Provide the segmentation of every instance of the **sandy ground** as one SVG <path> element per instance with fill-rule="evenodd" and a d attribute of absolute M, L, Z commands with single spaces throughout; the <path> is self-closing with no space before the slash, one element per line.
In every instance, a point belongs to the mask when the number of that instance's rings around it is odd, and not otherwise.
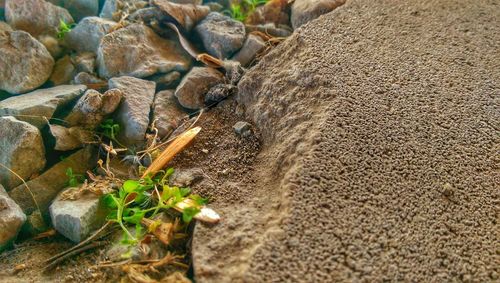
<path fill-rule="evenodd" d="M 224 222 L 215 227 L 197 226 L 193 242 L 193 258 L 197 282 L 370 282 L 393 281 L 416 282 L 498 282 L 500 270 L 498 211 L 499 206 L 500 52 L 500 5 L 499 1 L 457 0 L 386 1 L 350 0 L 345 6 L 306 25 L 269 55 L 246 75 L 240 83 L 238 100 L 246 107 L 247 116 L 260 129 L 263 140 L 262 152 L 245 178 L 255 180 L 252 184 L 238 183 L 230 190 L 229 200 L 240 199 L 238 207 L 220 197 L 214 205 L 224 216 Z"/>

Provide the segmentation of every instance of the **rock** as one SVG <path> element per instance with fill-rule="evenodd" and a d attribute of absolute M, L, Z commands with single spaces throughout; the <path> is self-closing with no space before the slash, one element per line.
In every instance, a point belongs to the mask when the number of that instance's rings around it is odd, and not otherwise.
<path fill-rule="evenodd" d="M 68 10 L 71 15 L 76 22 L 78 22 L 86 17 L 93 16 L 97 16 L 99 11 L 99 0 L 48 0 L 51 2 Z"/>
<path fill-rule="evenodd" d="M 81 126 L 87 129 L 95 129 L 104 119 L 108 115 L 112 114 L 118 107 L 123 95 L 122 91 L 116 88 L 113 88 L 102 94 L 95 90 L 87 90 L 83 96 L 78 101 L 72 110 L 65 119 L 68 125 L 73 126 Z"/>
<path fill-rule="evenodd" d="M 8 247 L 16 238 L 22 226 L 26 220 L 26 216 L 21 209 L 9 196 L 1 184 L 0 186 L 0 253 Z"/>
<path fill-rule="evenodd" d="M 70 24 L 74 22 L 72 17 L 66 9 L 56 6 L 44 0 L 6 0 L 5 17 L 8 23 L 15 29 L 20 29 L 29 32 L 32 36 L 37 37 L 43 34 L 47 34 L 55 36 L 57 34 L 60 23 L 61 20 L 68 24 Z"/>
<path fill-rule="evenodd" d="M 90 52 L 85 52 L 77 55 L 72 58 L 73 62 L 74 62 L 77 73 L 84 72 L 89 73 L 93 73 L 95 69 L 96 63 L 96 56 L 94 53 Z"/>
<path fill-rule="evenodd" d="M 209 89 L 223 80 L 223 74 L 215 69 L 208 67 L 193 67 L 190 72 L 186 74 L 175 91 L 175 95 L 182 106 L 189 109 L 199 109 L 204 107 L 205 95 Z"/>
<path fill-rule="evenodd" d="M 241 136 L 245 136 L 251 129 L 251 125 L 247 122 L 243 121 L 238 121 L 233 127 L 235 133 Z"/>
<path fill-rule="evenodd" d="M 107 85 L 107 82 L 94 75 L 84 72 L 79 72 L 75 77 L 73 81 L 75 84 L 92 85 L 103 85 L 103 86 Z"/>
<path fill-rule="evenodd" d="M 176 169 L 172 175 L 169 180 L 169 185 L 171 186 L 184 187 L 188 187 L 201 180 L 204 178 L 204 173 L 202 169 L 198 168 L 191 168 L 189 169 Z"/>
<path fill-rule="evenodd" d="M 148 1 L 136 0 L 106 0 L 100 13 L 99 17 L 107 19 L 116 21 L 117 22 L 121 20 L 123 16 L 132 14 L 136 11 L 145 7 L 148 5 Z"/>
<path fill-rule="evenodd" d="M 0 33 L 4 31 L 8 31 L 11 32 L 13 31 L 12 27 L 5 22 L 4 21 L 0 21 Z M 0 1 L 1 3 L 1 0 Z"/>
<path fill-rule="evenodd" d="M 256 25 L 263 24 L 272 23 L 276 25 L 287 25 L 289 22 L 289 15 L 287 11 L 289 5 L 287 0 L 271 0 L 264 5 L 257 7 L 252 14 L 249 15 L 245 21 L 245 24 Z"/>
<path fill-rule="evenodd" d="M 39 128 L 43 127 L 56 111 L 61 109 L 83 94 L 87 87 L 83 85 L 62 85 L 46 89 L 40 89 L 23 95 L 11 97 L 0 102 L 0 116 L 4 116 L 9 115 L 14 116 L 18 119 L 32 124 Z"/>
<path fill-rule="evenodd" d="M 119 139 L 128 145 L 131 145 L 143 143 L 146 131 L 149 125 L 149 116 L 153 102 L 155 93 L 155 83 L 150 81 L 125 76 L 114 78 L 109 80 L 109 88 L 117 88 L 121 90 L 123 94 L 123 98 L 121 103 L 114 116 L 116 121 L 120 124 L 121 128 Z"/>
<path fill-rule="evenodd" d="M 50 204 L 60 191 L 66 187 L 67 187 L 68 177 L 66 173 L 67 168 L 72 168 L 73 173 L 83 175 L 86 171 L 96 167 L 96 153 L 93 147 L 89 146 L 79 150 L 58 163 L 36 178 L 26 182 L 33 195 L 39 207 L 42 214 L 46 212 Z M 38 208 L 35 204 L 31 195 L 27 190 L 24 184 L 22 184 L 9 192 L 11 197 L 23 210 L 28 215 L 29 215 Z"/>
<path fill-rule="evenodd" d="M 133 24 L 125 28 L 120 29 L 103 37 L 97 53 L 97 59 L 100 76 L 108 78 L 124 75 L 142 78 L 158 73 L 167 73 L 171 71 L 187 71 L 191 63 L 191 59 L 187 53 L 183 50 L 179 43 L 159 37 L 153 30 L 143 25 L 137 24 Z"/>
<path fill-rule="evenodd" d="M 211 12 L 200 24 L 196 26 L 195 31 L 202 41 L 205 48 L 209 54 L 220 59 L 224 59 L 228 58 L 242 47 L 246 36 L 244 24 L 229 17 L 216 12 Z"/>
<path fill-rule="evenodd" d="M 84 144 L 89 144 L 93 142 L 93 138 L 94 132 L 85 129 L 80 127 L 74 127 L 68 128 L 58 125 L 49 125 L 50 134 L 55 138 L 55 143 L 54 150 L 63 151 L 73 150 L 80 148 L 84 146 Z"/>
<path fill-rule="evenodd" d="M 290 27 L 282 25 L 278 26 L 275 25 L 271 23 L 263 25 L 245 25 L 247 33 L 249 33 L 255 31 L 263 32 L 264 33 L 274 37 L 286 37 L 290 36 L 293 32 L 293 31 Z"/>
<path fill-rule="evenodd" d="M 157 85 L 157 89 L 162 90 L 173 88 L 179 83 L 181 76 L 180 72 L 175 71 L 164 74 L 159 74 L 148 78 L 148 80 L 154 81 Z"/>
<path fill-rule="evenodd" d="M 178 127 L 179 123 L 185 115 L 184 111 L 181 108 L 178 104 L 173 91 L 169 90 L 165 90 L 157 93 L 155 97 L 153 109 L 153 120 L 155 121 L 155 125 L 158 130 L 158 134 L 161 139 L 168 136 Z"/>
<path fill-rule="evenodd" d="M 170 2 L 180 4 L 188 4 L 201 5 L 203 2 L 203 0 L 169 0 Z"/>
<path fill-rule="evenodd" d="M 266 44 L 264 40 L 260 36 L 249 34 L 242 48 L 233 56 L 232 60 L 240 62 L 242 66 L 248 66 L 255 59 L 256 55 L 262 51 L 266 48 Z"/>
<path fill-rule="evenodd" d="M 50 76 L 54 65 L 54 61 L 50 54 L 44 46 L 29 34 L 23 31 L 0 31 L 0 67 L 0 89 L 15 94 L 23 93 L 34 89 L 42 85 Z"/>
<path fill-rule="evenodd" d="M 119 25 L 115 22 L 97 17 L 87 17 L 82 20 L 68 33 L 66 35 L 64 39 L 68 46 L 69 47 L 78 52 L 88 52 L 97 53 L 98 48 L 102 38 L 111 31 Z"/>
<path fill-rule="evenodd" d="M 27 215 L 27 217 L 26 221 L 22 227 L 19 235 L 24 238 L 28 237 L 32 237 L 44 232 L 46 232 L 49 228 L 42 214 L 39 210 L 35 210 L 30 214 Z"/>
<path fill-rule="evenodd" d="M 322 15 L 330 12 L 342 5 L 347 1 L 345 0 L 297 0 L 292 4 L 291 13 L 291 22 L 294 29 L 298 28 L 304 24 Z"/>
<path fill-rule="evenodd" d="M 72 80 L 76 73 L 76 71 L 75 66 L 74 66 L 70 56 L 66 55 L 57 61 L 54 67 L 53 72 L 49 79 L 49 81 L 53 83 L 55 86 L 60 85 L 68 83 Z"/>
<path fill-rule="evenodd" d="M 45 149 L 40 131 L 35 127 L 27 123 L 10 116 L 0 117 L 0 127 L 1 131 L 0 140 L 0 163 L 16 173 L 23 179 L 28 180 L 31 176 L 40 172 L 44 167 L 46 163 L 45 156 Z M 0 184 L 10 190 L 23 182 L 20 179 L 9 171 L 0 166 Z"/>
<path fill-rule="evenodd" d="M 237 88 L 233 85 L 229 84 L 217 84 L 209 90 L 205 96 L 205 104 L 209 106 L 214 105 L 212 104 L 217 103 L 225 99 L 236 92 Z"/>
<path fill-rule="evenodd" d="M 172 17 L 179 24 L 186 30 L 189 31 L 201 20 L 205 18 L 210 12 L 210 8 L 206 6 L 197 5 L 189 4 L 177 4 L 172 1 L 166 0 L 152 0 L 151 3 L 164 13 Z"/>
<path fill-rule="evenodd" d="M 106 210 L 99 200 L 99 196 L 95 194 L 89 193 L 80 197 L 76 200 L 64 200 L 61 194 L 54 200 L 49 209 L 51 221 L 55 229 L 64 236 L 74 242 L 78 243 L 87 238 L 93 231 L 97 229 L 105 222 L 106 216 Z M 70 188 L 67 190 L 73 190 L 78 188 Z"/>
<path fill-rule="evenodd" d="M 222 12 L 224 10 L 224 6 L 222 4 L 215 2 L 209 2 L 204 4 L 207 5 L 210 9 L 211 11 L 216 12 Z"/>

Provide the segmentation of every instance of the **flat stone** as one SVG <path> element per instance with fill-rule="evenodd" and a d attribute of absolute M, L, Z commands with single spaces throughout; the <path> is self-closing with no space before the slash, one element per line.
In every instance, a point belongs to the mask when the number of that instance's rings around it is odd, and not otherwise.
<path fill-rule="evenodd" d="M 23 30 L 30 33 L 32 36 L 37 37 L 43 34 L 56 35 L 60 24 L 61 20 L 68 24 L 70 24 L 74 22 L 69 12 L 65 9 L 44 0 L 5 0 L 5 17 L 7 22 L 15 29 Z"/>
<path fill-rule="evenodd" d="M 159 74 L 148 78 L 148 80 L 154 81 L 157 85 L 157 89 L 162 90 L 170 89 L 171 88 L 175 88 L 180 81 L 182 75 L 178 72 L 177 71 L 173 71 L 166 74 Z"/>
<path fill-rule="evenodd" d="M 121 130 L 119 136 L 120 141 L 121 141 L 128 145 L 140 144 L 144 142 L 145 134 L 149 124 L 149 116 L 153 102 L 155 93 L 155 83 L 153 82 L 131 77 L 124 76 L 115 78 L 109 80 L 109 87 L 120 89 L 123 94 L 122 102 L 114 115 L 116 121 L 120 124 Z"/>
<path fill-rule="evenodd" d="M 42 85 L 50 76 L 54 65 L 54 61 L 49 52 L 44 46 L 29 34 L 23 31 L 10 31 L 6 28 L 0 31 L 0 67 L 0 90 L 4 90 L 10 93 L 15 94 L 24 93 L 32 90 Z"/>
<path fill-rule="evenodd" d="M 0 253 L 8 247 L 16 238 L 22 226 L 26 220 L 26 216 L 21 209 L 9 196 L 1 184 L 0 186 Z"/>
<path fill-rule="evenodd" d="M 205 95 L 209 89 L 223 80 L 223 74 L 213 68 L 207 67 L 193 67 L 190 72 L 185 75 L 178 86 L 175 92 L 175 95 L 182 106 L 186 108 L 196 110 L 204 107 Z"/>
<path fill-rule="evenodd" d="M 97 53 L 98 48 L 102 38 L 107 34 L 113 29 L 117 27 L 118 23 L 108 20 L 97 17 L 86 17 L 79 22 L 69 33 L 67 33 L 64 39 L 68 46 L 74 50 L 78 52 L 90 52 Z"/>
<path fill-rule="evenodd" d="M 186 115 L 178 103 L 172 90 L 165 90 L 158 92 L 155 96 L 153 111 L 153 120 L 155 121 L 155 125 L 158 130 L 158 134 L 160 138 L 168 137 L 178 126 L 183 117 Z"/>
<path fill-rule="evenodd" d="M 243 46 L 246 35 L 244 24 L 229 17 L 216 12 L 212 12 L 195 27 L 195 31 L 202 41 L 205 48 L 209 54 L 220 59 L 225 59 L 230 57 Z"/>
<path fill-rule="evenodd" d="M 87 238 L 93 231 L 97 229 L 105 222 L 106 216 L 106 210 L 102 204 L 100 204 L 99 196 L 91 193 L 88 193 L 75 200 L 64 200 L 60 193 L 50 206 L 49 210 L 52 223 L 55 229 L 64 236 L 74 242 L 78 243 Z M 78 188 L 70 188 L 67 190 L 73 190 Z"/>
<path fill-rule="evenodd" d="M 51 2 L 68 10 L 68 11 L 76 22 L 78 22 L 84 18 L 92 16 L 97 16 L 99 11 L 99 0 L 48 0 Z"/>
<path fill-rule="evenodd" d="M 242 66 L 247 66 L 255 59 L 257 54 L 262 51 L 266 48 L 266 44 L 262 38 L 256 35 L 249 34 L 242 47 L 232 58 L 232 60 L 240 62 Z"/>
<path fill-rule="evenodd" d="M 292 4 L 291 13 L 291 19 L 292 27 L 295 29 L 312 20 L 317 18 L 322 15 L 330 12 L 342 5 L 347 1 L 345 0 L 297 0 Z"/>
<path fill-rule="evenodd" d="M 49 127 L 50 134 L 54 137 L 55 141 L 54 150 L 63 151 L 67 151 L 76 149 L 81 148 L 86 144 L 93 143 L 94 139 L 93 138 L 95 132 L 87 130 L 83 128 L 79 127 L 72 127 L 68 128 L 63 126 L 50 124 Z"/>
<path fill-rule="evenodd" d="M 29 123 L 39 128 L 43 127 L 47 123 L 46 119 L 50 119 L 57 110 L 59 110 L 75 100 L 83 94 L 87 87 L 84 85 L 63 85 L 45 89 L 41 89 L 22 95 L 11 97 L 0 102 L 0 116 L 14 116 L 18 119 Z"/>
<path fill-rule="evenodd" d="M 1 131 L 0 140 L 0 163 L 13 171 L 22 178 L 27 180 L 32 176 L 38 173 L 44 168 L 46 163 L 44 146 L 41 133 L 36 127 L 10 116 L 0 117 L 0 127 Z M 0 166 L 0 184 L 10 190 L 23 182 L 14 174 Z"/>
<path fill-rule="evenodd" d="M 57 86 L 58 85 L 66 84 L 70 82 L 76 74 L 76 69 L 72 61 L 70 56 L 66 55 L 57 61 L 54 67 L 53 72 L 49 79 L 50 82 Z"/>
<path fill-rule="evenodd" d="M 131 76 L 141 78 L 147 77 L 159 73 L 167 73 L 173 71 L 179 71 L 184 72 L 189 69 L 191 62 L 191 58 L 183 49 L 178 42 L 161 38 L 150 28 L 140 24 L 133 24 L 107 35 L 102 38 L 97 54 L 98 70 L 101 77 L 109 78 L 119 76 Z"/>
<path fill-rule="evenodd" d="M 117 109 L 120 104 L 123 94 L 121 90 L 116 88 L 113 88 L 102 94 L 95 90 L 89 89 L 85 93 L 79 100 L 65 119 L 68 125 L 73 126 L 81 126 L 87 129 L 95 129 L 104 119 L 108 115 L 112 114 Z"/>
<path fill-rule="evenodd" d="M 20 185 L 9 192 L 11 197 L 23 210 L 28 215 L 29 215 L 39 208 L 42 214 L 47 212 L 49 205 L 62 189 L 67 188 L 68 177 L 66 173 L 67 168 L 72 168 L 73 173 L 82 175 L 96 166 L 96 157 L 95 150 L 90 146 L 79 150 L 50 168 L 38 177 L 27 182 L 27 184 L 33 195 L 32 197 L 24 184 Z M 33 197 L 36 201 L 39 207 L 33 202 Z"/>

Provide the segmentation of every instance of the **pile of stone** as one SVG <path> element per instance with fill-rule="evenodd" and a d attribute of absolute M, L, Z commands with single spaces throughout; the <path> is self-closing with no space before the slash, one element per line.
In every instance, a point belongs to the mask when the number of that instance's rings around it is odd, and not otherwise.
<path fill-rule="evenodd" d="M 0 215 L 13 215 L 8 217 L 0 217 L 0 227 L 11 227 L 0 234 L 0 250 L 15 238 L 22 224 L 26 221 L 29 232 L 40 231 L 36 224 L 41 216 L 48 219 L 49 205 L 52 220 L 67 226 L 57 228 L 62 234 L 74 218 L 81 222 L 83 216 L 59 218 L 68 211 L 67 206 L 53 201 L 66 185 L 66 169 L 71 168 L 75 174 L 83 174 L 96 164 L 96 130 L 105 119 L 112 118 L 122 127 L 118 139 L 126 146 L 138 148 L 144 145 L 146 135 L 154 125 L 159 139 L 165 139 L 174 132 L 186 115 L 215 104 L 232 94 L 239 77 L 232 72 L 248 67 L 270 46 L 273 38 L 287 36 L 307 22 L 343 4 L 345 0 L 296 0 L 292 5 L 285 1 L 272 1 L 256 9 L 243 23 L 228 16 L 224 11 L 232 1 L 170 0 L 105 0 L 0 0 L 0 165 L 0 183 L 8 193 L 0 191 Z M 219 69 L 197 62 L 197 55 L 203 53 L 228 63 Z M 69 231 L 67 236 L 77 242 L 85 235 L 80 231 Z M 82 205 L 78 209 L 94 210 L 95 205 Z M 66 33 L 61 28 L 61 22 L 73 28 Z M 58 163 L 51 159 L 57 155 L 66 156 Z M 196 46 L 195 55 L 187 46 Z M 181 36 L 168 25 L 174 24 Z"/>

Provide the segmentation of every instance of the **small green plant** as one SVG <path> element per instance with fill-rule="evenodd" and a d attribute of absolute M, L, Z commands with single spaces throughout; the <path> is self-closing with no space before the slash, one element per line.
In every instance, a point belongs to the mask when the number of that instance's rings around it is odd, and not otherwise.
<path fill-rule="evenodd" d="M 233 1 L 230 5 L 229 9 L 228 9 L 222 12 L 236 20 L 243 22 L 244 22 L 249 15 L 251 15 L 258 6 L 266 4 L 270 0 L 243 0 L 239 1 Z"/>
<path fill-rule="evenodd" d="M 70 32 L 74 26 L 74 24 L 68 24 L 61 19 L 60 20 L 57 34 L 57 38 L 59 39 L 63 39 L 64 38 L 66 34 Z"/>
<path fill-rule="evenodd" d="M 144 230 L 141 223 L 144 218 L 148 218 L 150 220 L 161 211 L 172 209 L 177 204 L 188 198 L 195 204 L 182 210 L 182 221 L 188 224 L 192 219 L 200 210 L 202 206 L 206 204 L 207 200 L 197 195 L 191 193 L 190 188 L 181 188 L 167 185 L 169 178 L 174 172 L 173 167 L 165 171 L 161 171 L 153 177 L 147 177 L 137 180 L 129 180 L 125 181 L 120 189 L 115 193 L 108 194 L 103 197 L 104 202 L 111 211 L 108 216 L 108 220 L 115 222 L 121 227 L 124 232 L 124 237 L 122 242 L 125 244 L 135 244 L 144 234 Z M 135 236 L 130 232 L 126 225 L 135 225 Z"/>
<path fill-rule="evenodd" d="M 122 147 L 126 147 L 120 143 L 117 138 L 118 134 L 119 134 L 121 129 L 119 124 L 117 123 L 112 119 L 106 119 L 105 121 L 100 124 L 98 128 L 99 133 L 106 137 L 112 141 L 116 144 Z"/>
<path fill-rule="evenodd" d="M 80 184 L 83 183 L 84 179 L 85 179 L 83 175 L 78 174 L 74 174 L 72 168 L 70 167 L 66 169 L 66 175 L 68 178 L 67 185 L 70 187 L 76 187 Z"/>

